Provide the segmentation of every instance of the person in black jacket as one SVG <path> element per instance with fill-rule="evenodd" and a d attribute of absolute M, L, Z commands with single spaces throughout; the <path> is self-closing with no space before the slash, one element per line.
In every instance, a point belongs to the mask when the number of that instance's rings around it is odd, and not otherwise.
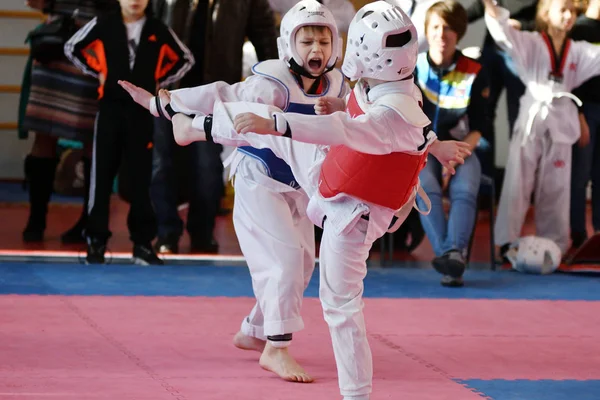
<path fill-rule="evenodd" d="M 107 241 L 111 234 L 108 228 L 110 196 L 113 188 L 113 181 L 121 163 L 125 163 L 131 182 L 131 204 L 127 221 L 131 239 L 133 243 L 133 262 L 137 264 L 163 264 L 152 249 L 151 242 L 157 234 L 156 220 L 149 192 L 152 168 L 153 128 L 153 118 L 146 113 L 144 109 L 131 100 L 128 95 L 118 84 L 119 79 L 131 81 L 151 92 L 155 92 L 159 86 L 165 86 L 180 79 L 193 65 L 193 56 L 172 31 L 161 22 L 146 15 L 148 0 L 120 0 L 121 12 L 93 19 L 76 33 L 65 45 L 65 54 L 78 67 L 86 73 L 97 77 L 99 81 L 99 107 L 94 136 L 90 195 L 88 209 L 89 216 L 86 231 L 88 245 L 86 262 L 103 264 Z"/>
<path fill-rule="evenodd" d="M 573 145 L 572 162 L 570 223 L 572 244 L 573 249 L 580 247 L 588 237 L 586 226 L 586 192 L 588 181 L 592 180 L 592 224 L 595 232 L 600 232 L 600 80 L 600 76 L 596 76 L 572 91 L 584 102 L 580 111 L 580 120 L 585 117 L 586 124 L 582 124 L 582 130 L 587 127 L 589 135 L 582 134 L 579 142 Z M 571 32 L 571 39 L 576 40 L 583 40 L 600 45 L 600 0 L 591 0 L 585 13 L 579 16 Z"/>

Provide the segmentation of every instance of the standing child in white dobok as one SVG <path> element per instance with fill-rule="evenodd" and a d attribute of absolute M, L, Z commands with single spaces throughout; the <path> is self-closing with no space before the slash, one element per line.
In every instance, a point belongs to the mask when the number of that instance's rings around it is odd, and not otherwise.
<path fill-rule="evenodd" d="M 347 51 L 342 69 L 350 79 L 359 80 L 346 102 L 332 97 L 318 106 L 320 113 L 347 107 L 347 111 L 313 117 L 277 111 L 272 107 L 247 103 L 228 104 L 216 103 L 213 117 L 177 114 L 172 118 L 176 142 L 183 145 L 195 140 L 213 140 L 222 144 L 270 149 L 289 164 L 297 180 L 310 197 L 307 214 L 316 225 L 323 227 L 320 255 L 320 296 L 325 318 L 330 330 L 341 392 L 345 400 L 369 400 L 372 389 L 372 360 L 363 313 L 363 281 L 367 272 L 366 263 L 373 241 L 385 234 L 391 226 L 403 222 L 413 205 L 418 187 L 418 175 L 430 151 L 453 174 L 452 162 L 462 164 L 469 151 L 466 143 L 452 141 L 440 142 L 430 128 L 430 122 L 420 108 L 421 94 L 412 77 L 417 57 L 418 42 L 415 27 L 399 7 L 377 0 L 358 11 L 349 28 Z M 254 110 L 269 118 L 247 113 L 235 116 L 237 108 Z M 251 133 L 241 136 L 238 132 L 270 133 L 266 135 Z"/>
<path fill-rule="evenodd" d="M 510 145 L 506 171 L 495 228 L 496 243 L 504 254 L 512 242 L 519 238 L 532 193 L 535 189 L 535 215 L 536 235 L 554 240 L 564 254 L 568 247 L 569 231 L 571 161 L 571 147 L 580 137 L 580 124 L 585 122 L 582 116 L 578 116 L 577 107 L 582 102 L 569 92 L 591 77 L 600 73 L 600 48 L 585 42 L 573 41 L 567 37 L 576 19 L 575 9 L 572 0 L 540 0 L 537 15 L 538 32 L 519 31 L 509 26 L 509 12 L 495 5 L 491 0 L 483 0 L 486 8 L 486 22 L 490 33 L 496 41 L 514 60 L 519 76 L 526 86 L 526 91 L 520 102 L 520 110 Z"/>
<path fill-rule="evenodd" d="M 302 330 L 304 325 L 301 315 L 303 293 L 311 278 L 315 264 L 315 249 L 314 226 L 306 214 L 308 198 L 287 164 L 268 149 L 259 149 L 246 146 L 233 153 L 231 173 L 234 178 L 235 197 L 233 220 L 236 234 L 250 271 L 257 303 L 242 323 L 241 329 L 234 339 L 234 344 L 243 349 L 262 351 L 260 365 L 287 380 L 301 382 L 311 382 L 312 378 L 296 362 L 287 351 L 293 333 Z M 325 96 L 344 97 L 350 90 L 341 72 L 333 67 L 341 54 L 341 43 L 333 14 L 325 7 L 314 0 L 302 0 L 286 13 L 281 22 L 281 35 L 278 41 L 280 59 L 262 62 L 253 67 L 254 75 L 243 82 L 232 85 L 221 82 L 171 92 L 168 107 L 176 112 L 212 114 L 215 101 L 249 101 L 273 105 L 289 112 L 315 115 L 315 104 Z M 157 107 L 157 98 L 124 82 L 123 88 L 138 96 L 138 103 L 150 109 L 157 117 L 167 104 Z"/>

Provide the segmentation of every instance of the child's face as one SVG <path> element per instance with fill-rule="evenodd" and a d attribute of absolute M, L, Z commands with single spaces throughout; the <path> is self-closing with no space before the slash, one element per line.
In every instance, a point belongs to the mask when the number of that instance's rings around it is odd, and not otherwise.
<path fill-rule="evenodd" d="M 431 51 L 439 52 L 441 54 L 454 54 L 458 40 L 458 36 L 457 34 L 440 15 L 434 12 L 430 16 L 426 30 L 426 38 Z"/>
<path fill-rule="evenodd" d="M 123 16 L 128 20 L 134 20 L 139 19 L 144 16 L 145 10 L 148 5 L 149 0 L 119 0 L 120 5 Z"/>
<path fill-rule="evenodd" d="M 326 65 L 332 54 L 332 36 L 331 31 L 327 28 L 321 30 L 314 27 L 303 27 L 296 32 L 295 41 L 296 50 L 303 63 L 304 68 L 313 76 L 320 76 L 326 68 Z"/>
<path fill-rule="evenodd" d="M 576 17 L 576 13 L 574 4 L 572 0 L 553 0 L 548 10 L 547 20 L 549 27 L 564 31 L 570 31 L 574 24 Z"/>

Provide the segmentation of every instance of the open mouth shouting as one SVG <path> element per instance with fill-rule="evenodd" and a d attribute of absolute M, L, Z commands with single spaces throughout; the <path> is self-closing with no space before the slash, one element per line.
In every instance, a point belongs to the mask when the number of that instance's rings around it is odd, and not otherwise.
<path fill-rule="evenodd" d="M 323 64 L 323 60 L 321 58 L 315 57 L 310 59 L 309 58 L 308 65 L 309 69 L 313 71 L 319 71 L 321 68 Z"/>

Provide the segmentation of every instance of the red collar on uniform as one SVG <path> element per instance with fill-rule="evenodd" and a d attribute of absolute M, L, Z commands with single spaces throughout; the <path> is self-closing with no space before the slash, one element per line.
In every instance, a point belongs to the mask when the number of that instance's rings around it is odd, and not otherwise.
<path fill-rule="evenodd" d="M 552 69 L 549 74 L 552 80 L 562 80 L 563 75 L 563 71 L 565 66 L 569 51 L 571 43 L 571 38 L 566 38 L 563 44 L 561 49 L 560 54 L 556 54 L 555 50 L 550 37 L 546 32 L 542 32 L 541 34 L 548 49 L 550 56 L 551 63 Z"/>

